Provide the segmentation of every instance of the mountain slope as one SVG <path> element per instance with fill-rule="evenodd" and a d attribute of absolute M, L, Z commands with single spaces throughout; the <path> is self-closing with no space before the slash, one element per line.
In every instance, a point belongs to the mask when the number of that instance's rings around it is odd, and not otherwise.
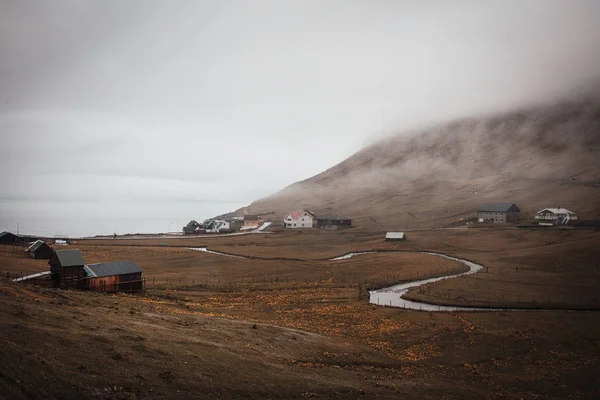
<path fill-rule="evenodd" d="M 348 215 L 356 220 L 356 224 L 366 228 L 389 229 L 441 226 L 463 219 L 474 217 L 477 204 L 488 201 L 515 201 L 525 214 L 531 214 L 543 207 L 560 206 L 572 209 L 585 219 L 600 217 L 600 102 L 596 97 L 484 118 L 466 119 L 396 136 L 379 142 L 363 149 L 337 165 L 311 178 L 291 185 L 277 193 L 252 203 L 246 210 L 253 213 L 275 211 L 280 216 L 293 209 L 307 208 L 317 212 L 334 212 Z"/>

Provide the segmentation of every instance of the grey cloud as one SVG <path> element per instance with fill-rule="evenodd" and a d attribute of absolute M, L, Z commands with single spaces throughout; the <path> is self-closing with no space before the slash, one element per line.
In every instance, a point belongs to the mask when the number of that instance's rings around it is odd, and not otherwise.
<path fill-rule="evenodd" d="M 61 216 L 94 214 L 200 218 L 230 210 L 322 171 L 343 160 L 372 139 L 458 117 L 498 112 L 555 100 L 590 89 L 600 79 L 600 3 L 594 0 L 470 1 L 311 1 L 299 3 L 272 1 L 179 1 L 9 0 L 0 3 L 0 133 L 4 142 L 0 150 L 0 168 L 11 172 L 1 180 L 0 195 L 12 198 L 102 198 L 102 210 L 84 202 L 81 206 L 56 204 L 48 211 Z M 31 213 L 33 200 L 20 207 L 13 202 L 1 215 Z M 80 229 L 80 222 L 64 219 L 64 231 Z"/>

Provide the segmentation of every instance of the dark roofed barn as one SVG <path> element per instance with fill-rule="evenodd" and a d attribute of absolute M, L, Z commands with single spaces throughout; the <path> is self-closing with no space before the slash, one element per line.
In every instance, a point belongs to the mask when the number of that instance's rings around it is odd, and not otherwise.
<path fill-rule="evenodd" d="M 48 260 L 52 257 L 54 250 L 47 244 L 43 240 L 38 240 L 30 245 L 26 252 L 34 259 L 48 259 Z"/>
<path fill-rule="evenodd" d="M 317 226 L 322 229 L 330 229 L 334 230 L 346 228 L 351 227 L 352 220 L 350 218 L 340 215 L 319 215 L 317 218 Z"/>
<path fill-rule="evenodd" d="M 58 250 L 54 252 L 49 261 L 50 269 L 52 274 L 52 278 L 55 287 L 85 289 L 85 283 L 86 273 L 84 270 L 84 265 L 85 263 L 81 251 L 77 249 L 71 249 L 67 250 Z"/>
<path fill-rule="evenodd" d="M 138 292 L 143 290 L 142 269 L 132 261 L 118 261 L 114 262 L 100 263 L 86 265 L 85 269 L 87 276 L 87 287 L 91 290 L 105 292 Z"/>
<path fill-rule="evenodd" d="M 480 205 L 478 209 L 477 214 L 478 222 L 483 223 L 501 223 L 516 222 L 519 217 L 520 209 L 513 203 L 488 203 Z"/>
<path fill-rule="evenodd" d="M 205 232 L 205 231 L 200 223 L 199 223 L 195 220 L 191 220 L 187 225 L 183 227 L 183 233 L 186 234 L 196 234 Z"/>
<path fill-rule="evenodd" d="M 5 231 L 0 233 L 0 244 L 7 245 L 13 245 L 17 243 L 19 239 L 20 238 L 16 235 Z"/>

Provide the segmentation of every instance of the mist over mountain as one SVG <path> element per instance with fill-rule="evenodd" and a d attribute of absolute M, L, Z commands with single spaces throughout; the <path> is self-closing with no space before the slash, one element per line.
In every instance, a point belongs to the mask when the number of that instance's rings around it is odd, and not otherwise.
<path fill-rule="evenodd" d="M 526 216 L 544 207 L 559 206 L 570 208 L 585 219 L 600 217 L 600 96 L 590 95 L 582 98 L 493 115 L 462 119 L 396 135 L 367 146 L 344 161 L 313 177 L 293 184 L 274 194 L 253 202 L 246 210 L 253 213 L 275 211 L 279 216 L 296 209 L 307 208 L 316 212 L 335 212 L 354 218 L 357 225 L 368 228 L 407 228 L 441 226 L 475 216 L 476 206 L 482 202 L 501 201 L 516 202 Z"/>

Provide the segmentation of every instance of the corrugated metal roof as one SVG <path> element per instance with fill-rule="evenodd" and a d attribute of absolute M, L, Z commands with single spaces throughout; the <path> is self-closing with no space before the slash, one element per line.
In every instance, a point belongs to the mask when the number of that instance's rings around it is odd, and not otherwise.
<path fill-rule="evenodd" d="M 86 272 L 88 272 L 88 276 L 97 277 L 119 275 L 135 273 L 142 272 L 141 268 L 136 264 L 132 261 L 118 261 L 114 262 L 102 263 L 90 264 L 85 266 Z"/>
<path fill-rule="evenodd" d="M 71 249 L 67 250 L 59 250 L 55 251 L 61 266 L 65 267 L 72 266 L 81 266 L 85 264 L 81 251 L 77 249 Z"/>
<path fill-rule="evenodd" d="M 386 235 L 385 239 L 391 239 L 402 240 L 406 237 L 405 236 L 404 232 L 387 232 Z"/>
<path fill-rule="evenodd" d="M 29 252 L 37 250 L 41 245 L 45 243 L 45 242 L 41 240 L 38 240 L 36 241 L 28 247 L 27 251 Z"/>
<path fill-rule="evenodd" d="M 481 204 L 478 209 L 479 212 L 520 212 L 519 208 L 513 203 L 509 203 L 499 202 L 497 203 L 491 203 Z"/>
<path fill-rule="evenodd" d="M 320 215 L 316 218 L 319 220 L 350 220 L 352 219 L 341 215 Z"/>

